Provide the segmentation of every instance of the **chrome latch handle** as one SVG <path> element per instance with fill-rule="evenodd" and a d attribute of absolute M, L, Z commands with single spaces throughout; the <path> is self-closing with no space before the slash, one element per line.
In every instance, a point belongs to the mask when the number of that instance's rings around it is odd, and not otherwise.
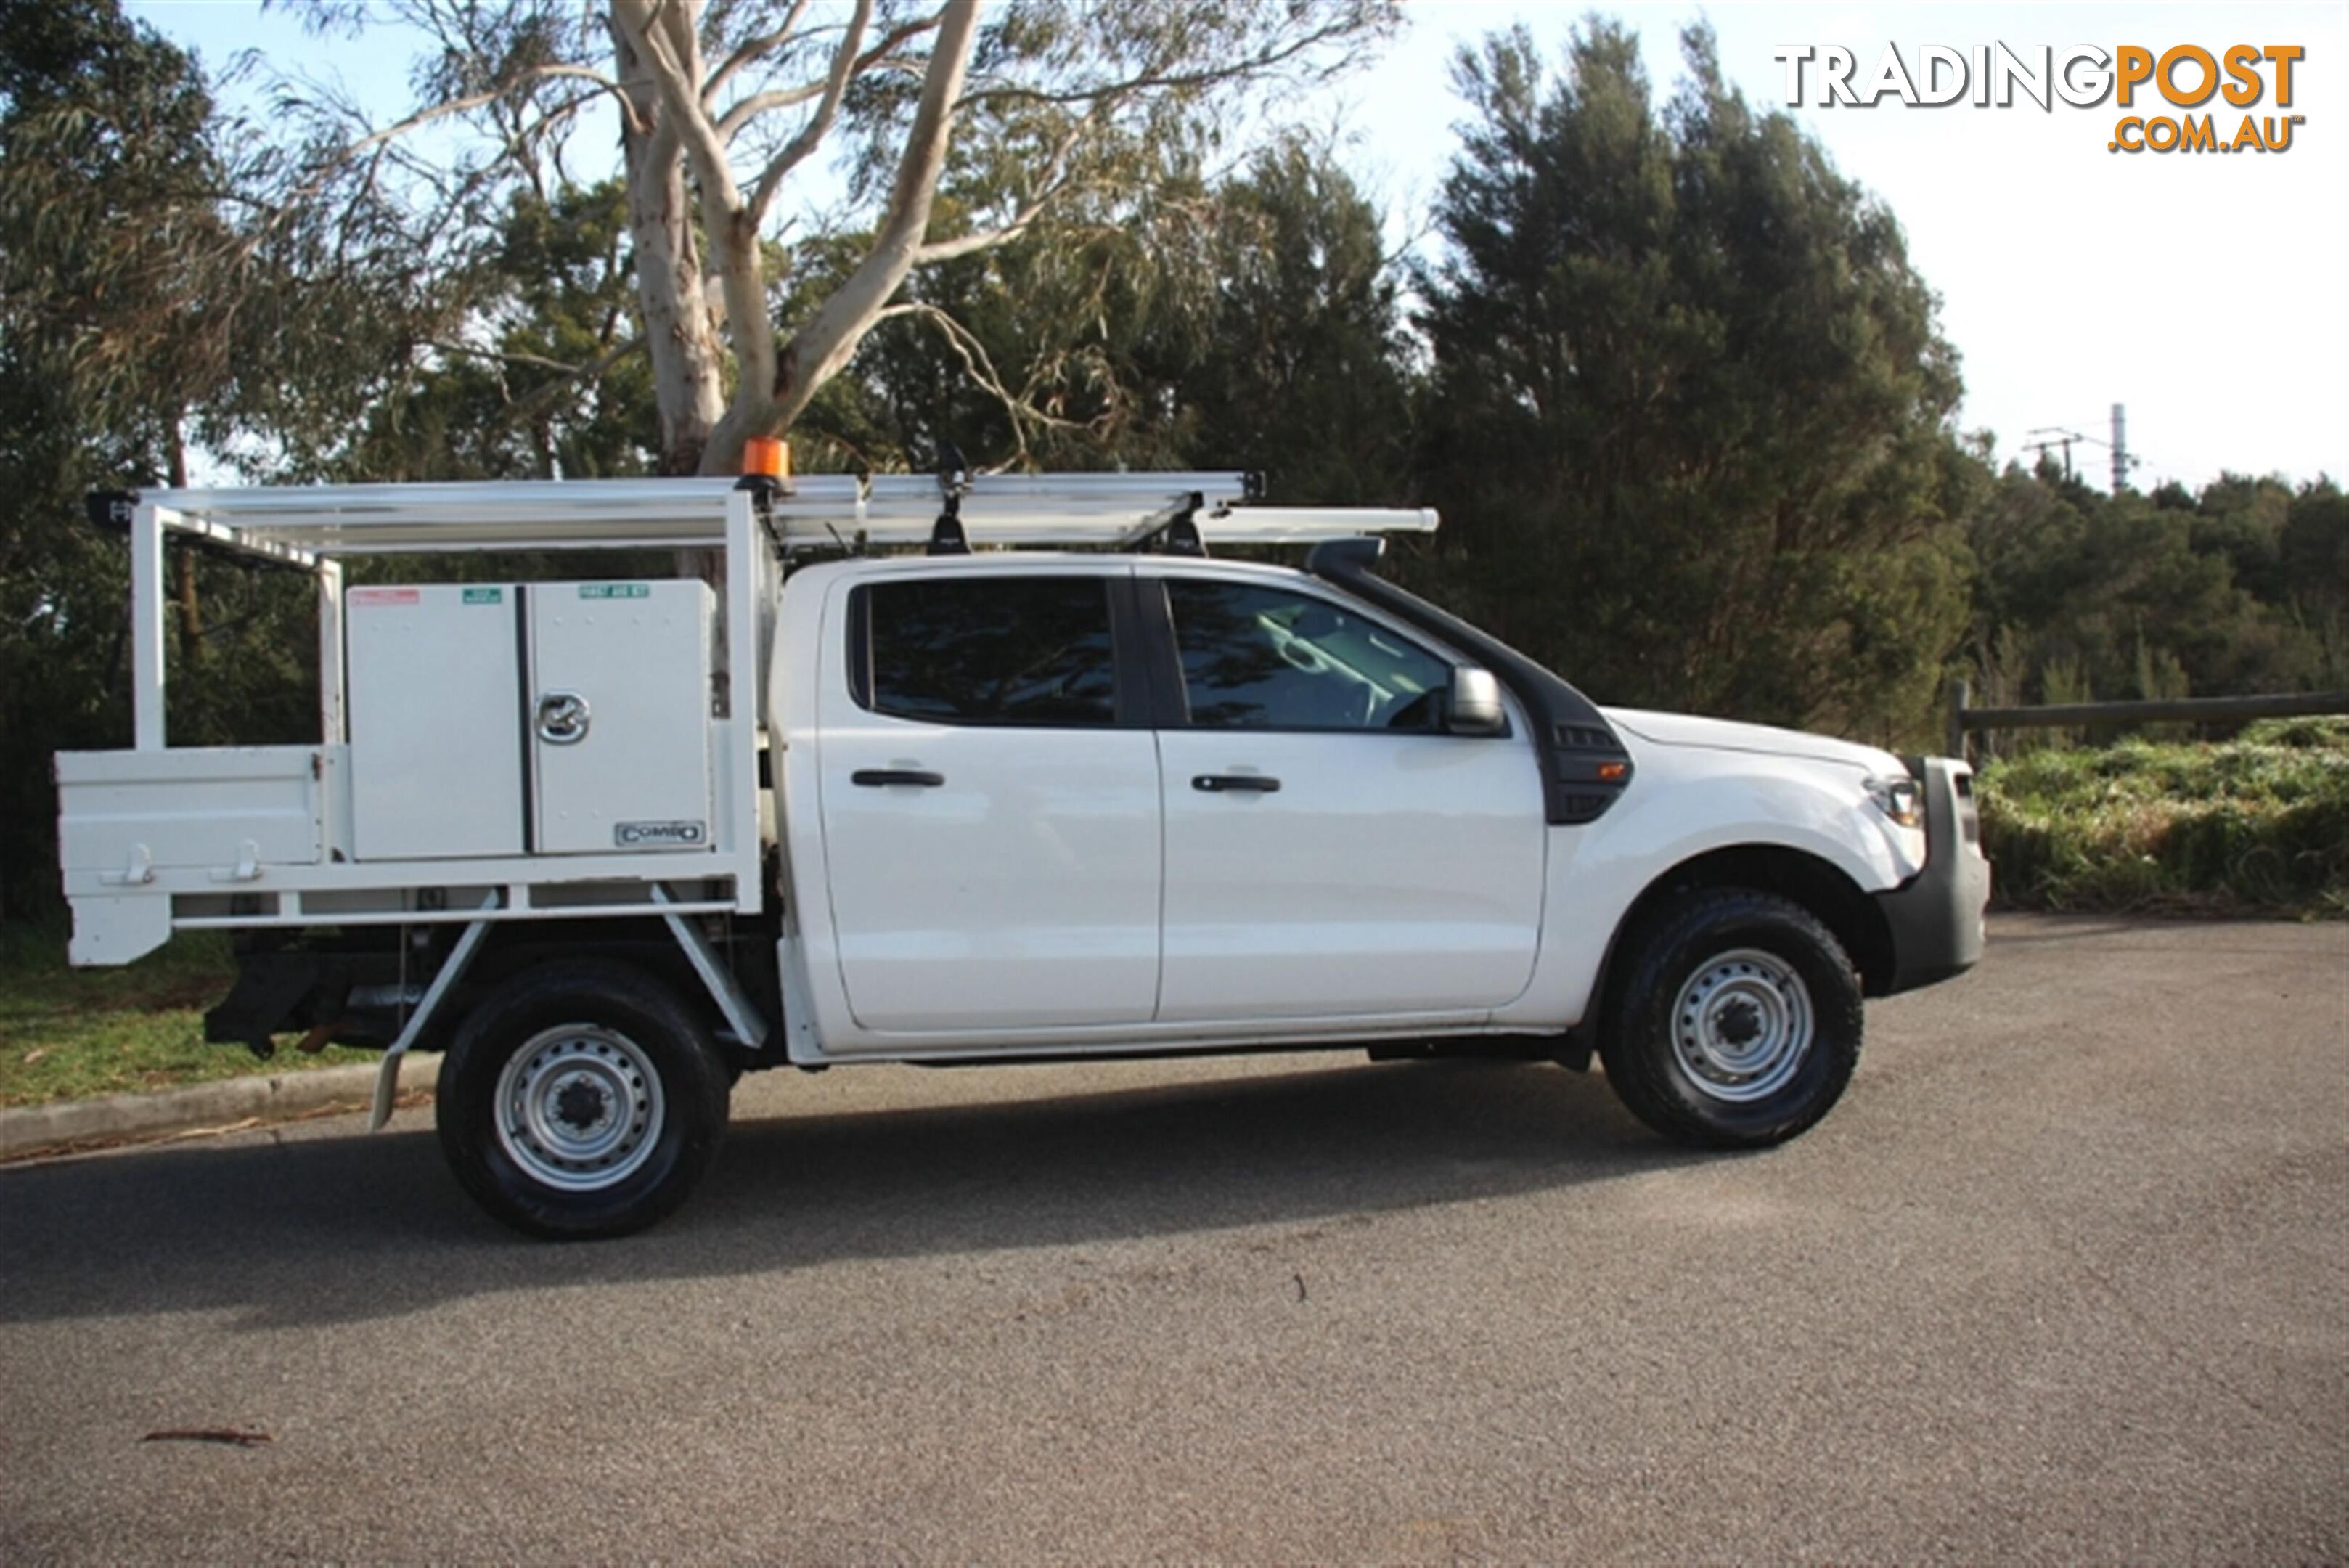
<path fill-rule="evenodd" d="M 585 738 L 591 723 L 590 705 L 584 695 L 571 691 L 550 691 L 540 697 L 536 705 L 535 724 L 538 736 L 548 743 L 561 745 L 574 744 Z"/>

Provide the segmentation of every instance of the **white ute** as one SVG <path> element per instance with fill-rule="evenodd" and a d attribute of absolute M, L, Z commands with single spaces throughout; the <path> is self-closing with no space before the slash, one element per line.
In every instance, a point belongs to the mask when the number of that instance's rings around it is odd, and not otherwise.
<path fill-rule="evenodd" d="M 686 1197 L 720 1142 L 734 1078 L 760 1068 L 1350 1047 L 1386 1056 L 1491 1053 L 1586 1067 L 1595 1051 L 1624 1104 L 1663 1136 L 1712 1148 L 1770 1145 L 1807 1129 L 1842 1094 L 1862 1044 L 1862 1001 L 1959 974 L 1979 958 L 1988 887 L 1967 766 L 1752 725 L 1598 707 L 1557 676 L 1376 575 L 1384 533 L 1433 529 L 1433 512 L 1268 507 L 1249 475 L 1164 474 L 636 481 L 162 491 L 92 497 L 92 515 L 128 532 L 133 569 L 134 748 L 57 756 L 63 869 L 77 964 L 128 963 L 182 929 L 235 931 L 241 975 L 206 1032 L 267 1054 L 283 1033 L 384 1047 L 378 1127 L 404 1052 L 443 1048 L 436 1115 L 442 1146 L 462 1185 L 499 1219 L 542 1236 L 611 1235 L 650 1224 Z M 164 736 L 164 552 L 171 538 L 314 574 L 318 592 L 321 737 L 316 745 L 173 749 Z M 626 550 L 610 576 L 343 586 L 346 557 Z M 1210 546 L 1311 544 L 1304 571 L 1210 556 Z M 709 551 L 722 586 L 673 574 L 678 549 Z"/>

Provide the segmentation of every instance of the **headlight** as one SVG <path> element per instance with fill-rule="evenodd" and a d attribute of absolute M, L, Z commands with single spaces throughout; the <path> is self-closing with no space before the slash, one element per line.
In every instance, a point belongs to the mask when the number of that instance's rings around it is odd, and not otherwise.
<path fill-rule="evenodd" d="M 1922 791 L 1918 781 L 1905 774 L 1898 777 L 1871 777 L 1865 783 L 1870 800 L 1891 820 L 1906 828 L 1922 826 L 1924 815 Z"/>

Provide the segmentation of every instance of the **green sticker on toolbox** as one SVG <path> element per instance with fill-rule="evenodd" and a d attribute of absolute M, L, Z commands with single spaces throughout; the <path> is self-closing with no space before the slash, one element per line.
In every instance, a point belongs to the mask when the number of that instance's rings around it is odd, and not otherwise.
<path fill-rule="evenodd" d="M 605 584 L 582 584 L 579 588 L 579 597 L 584 599 L 646 598 L 649 597 L 649 586 L 644 583 L 608 583 Z"/>
<path fill-rule="evenodd" d="M 468 605 L 483 604 L 494 605 L 502 603 L 502 589 L 496 587 L 470 587 L 463 590 L 461 597 L 463 603 Z"/>

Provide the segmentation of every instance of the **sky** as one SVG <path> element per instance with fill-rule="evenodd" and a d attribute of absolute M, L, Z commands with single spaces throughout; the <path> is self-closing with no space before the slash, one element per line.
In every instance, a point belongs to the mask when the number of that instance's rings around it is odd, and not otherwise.
<path fill-rule="evenodd" d="M 1941 328 L 1961 353 L 1966 390 L 1960 428 L 1992 431 L 1999 458 L 2023 457 L 2048 428 L 2084 434 L 2072 461 L 2100 483 L 2109 473 L 2110 405 L 2125 403 L 2136 485 L 2203 484 L 2224 471 L 2349 480 L 2349 5 L 1754 5 L 1618 2 L 1599 7 L 1638 30 L 1660 101 L 1679 76 L 1678 34 L 1692 21 L 1710 21 L 1724 73 L 1756 107 L 1788 111 L 1902 222 L 1912 265 L 1941 296 Z M 2300 46 L 2289 110 L 2275 104 L 2275 67 L 2262 62 L 2264 96 L 2247 109 L 2211 100 L 2174 109 L 2146 83 L 2126 110 L 2108 93 L 2100 104 L 1906 106 L 1889 92 L 1872 106 L 1818 106 L 1815 76 L 1792 108 L 1780 48 L 1848 49 L 1864 87 L 1892 44 L 1913 78 L 1929 44 L 1971 51 L 1999 43 L 2027 59 L 2039 47 L 2140 46 L 2156 57 L 2184 45 L 2218 54 L 2237 44 Z M 1391 232 L 1427 245 L 1423 217 L 1458 140 L 1447 67 L 1457 47 L 1522 20 L 1553 60 L 1588 5 L 1535 5 L 1518 0 L 1409 0 L 1405 33 L 1371 69 L 1297 107 L 1307 122 L 1340 129 L 1344 156 L 1389 213 Z M 407 53 L 384 39 L 320 41 L 249 0 L 136 0 L 127 8 L 220 68 L 241 47 L 259 47 L 274 68 L 340 80 L 388 118 L 405 103 Z M 2110 150 L 2119 119 L 2209 115 L 2229 140 L 2245 115 L 2303 115 L 2285 152 L 2124 152 Z M 2191 90 L 2199 69 L 2187 60 L 2172 79 Z"/>

